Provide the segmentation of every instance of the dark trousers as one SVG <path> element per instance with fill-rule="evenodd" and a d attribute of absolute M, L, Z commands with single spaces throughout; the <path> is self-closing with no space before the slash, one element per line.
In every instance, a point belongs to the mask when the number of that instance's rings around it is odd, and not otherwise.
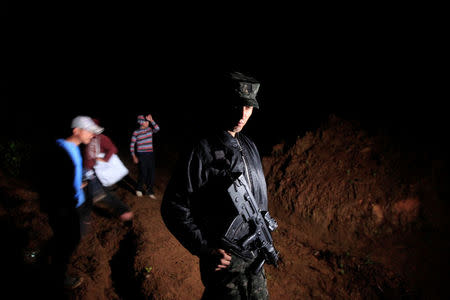
<path fill-rule="evenodd" d="M 77 247 L 81 239 L 80 224 L 81 226 L 79 212 L 74 208 L 57 208 L 48 213 L 49 223 L 53 231 L 53 236 L 51 242 L 51 255 L 52 259 L 51 268 L 51 275 L 58 288 L 62 288 L 65 276 L 70 258 Z"/>
<path fill-rule="evenodd" d="M 124 213 L 130 211 L 130 207 L 125 203 L 118 198 L 114 192 L 109 189 L 104 187 L 97 177 L 95 177 L 89 181 L 87 188 L 88 198 L 94 207 L 99 209 L 106 213 L 115 217 L 119 217 Z"/>
<path fill-rule="evenodd" d="M 215 265 L 206 259 L 204 258 L 200 258 L 200 268 L 201 278 L 205 288 L 203 295 L 201 299 L 206 300 L 212 299 L 217 300 L 223 299 L 224 300 L 265 300 L 269 299 L 266 278 L 263 268 L 258 274 L 254 274 L 252 266 L 253 261 L 247 261 L 232 254 L 232 258 L 229 266 L 225 269 L 218 271 L 214 271 Z"/>
<path fill-rule="evenodd" d="M 155 169 L 154 152 L 138 152 L 137 154 L 139 161 L 139 170 L 138 181 L 136 189 L 151 194 L 153 193 L 153 189 L 155 174 Z M 146 189 L 143 189 L 145 185 Z"/>

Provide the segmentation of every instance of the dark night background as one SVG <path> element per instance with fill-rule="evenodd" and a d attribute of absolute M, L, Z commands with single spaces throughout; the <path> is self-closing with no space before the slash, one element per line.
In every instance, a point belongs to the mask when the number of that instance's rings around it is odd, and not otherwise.
<path fill-rule="evenodd" d="M 439 34 L 440 21 L 418 18 L 414 20 L 397 20 L 394 14 L 383 19 L 361 15 L 353 19 L 337 18 L 324 22 L 318 19 L 292 21 L 291 15 L 277 22 L 271 17 L 282 16 L 281 11 L 260 15 L 257 23 L 245 18 L 229 21 L 219 18 L 220 30 L 212 25 L 216 14 L 204 15 L 205 19 L 196 19 L 193 15 L 164 13 L 167 18 L 155 19 L 159 12 L 154 11 L 145 18 L 131 14 L 139 7 L 100 6 L 80 7 L 66 5 L 37 8 L 40 14 L 33 13 L 34 7 L 29 7 L 19 20 L 11 17 L 9 54 L 5 55 L 7 67 L 2 80 L 1 136 L 6 137 L 23 137 L 42 142 L 69 134 L 70 119 L 79 114 L 100 118 L 106 134 L 126 149 L 138 113 L 151 112 L 161 128 L 154 142 L 180 145 L 194 133 L 210 127 L 216 113 L 214 106 L 222 100 L 218 79 L 226 71 L 237 70 L 250 74 L 262 82 L 258 97 L 261 109 L 255 112 L 244 131 L 255 140 L 263 153 L 269 153 L 271 146 L 283 140 L 292 140 L 310 130 L 315 131 L 331 112 L 347 119 L 360 121 L 367 129 L 410 140 L 419 145 L 442 149 L 446 135 L 445 129 L 447 114 L 444 101 L 449 99 L 442 92 L 445 68 L 445 42 Z"/>

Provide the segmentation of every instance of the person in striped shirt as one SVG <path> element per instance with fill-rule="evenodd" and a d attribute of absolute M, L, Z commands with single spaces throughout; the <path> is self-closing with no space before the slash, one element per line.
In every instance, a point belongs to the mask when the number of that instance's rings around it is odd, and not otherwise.
<path fill-rule="evenodd" d="M 139 165 L 138 183 L 136 189 L 136 194 L 139 198 L 145 194 L 153 199 L 156 199 L 153 191 L 153 187 L 155 174 L 155 168 L 153 146 L 153 134 L 159 131 L 160 128 L 153 119 L 151 114 L 145 115 L 140 115 L 136 118 L 140 128 L 133 132 L 130 145 L 130 150 L 134 163 Z M 143 189 L 145 185 L 146 189 Z"/>

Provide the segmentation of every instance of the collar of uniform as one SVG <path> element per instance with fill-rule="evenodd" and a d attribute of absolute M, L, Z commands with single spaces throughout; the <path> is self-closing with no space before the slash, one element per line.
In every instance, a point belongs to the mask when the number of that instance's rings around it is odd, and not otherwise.
<path fill-rule="evenodd" d="M 222 131 L 219 137 L 222 143 L 227 146 L 230 147 L 239 149 L 239 145 L 237 140 L 237 136 L 235 137 L 232 136 L 228 131 L 224 130 L 225 131 Z M 238 133 L 237 134 L 238 136 Z"/>

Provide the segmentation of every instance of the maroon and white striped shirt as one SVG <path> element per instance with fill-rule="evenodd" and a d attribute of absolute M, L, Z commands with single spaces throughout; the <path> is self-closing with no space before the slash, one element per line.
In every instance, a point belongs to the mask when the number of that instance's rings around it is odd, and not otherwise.
<path fill-rule="evenodd" d="M 153 144 L 152 139 L 153 133 L 159 132 L 160 128 L 154 121 L 150 124 L 152 124 L 153 128 L 149 127 L 143 129 L 139 129 L 134 131 L 131 139 L 130 150 L 130 151 L 133 155 L 135 152 L 135 147 L 137 152 L 153 152 Z"/>

